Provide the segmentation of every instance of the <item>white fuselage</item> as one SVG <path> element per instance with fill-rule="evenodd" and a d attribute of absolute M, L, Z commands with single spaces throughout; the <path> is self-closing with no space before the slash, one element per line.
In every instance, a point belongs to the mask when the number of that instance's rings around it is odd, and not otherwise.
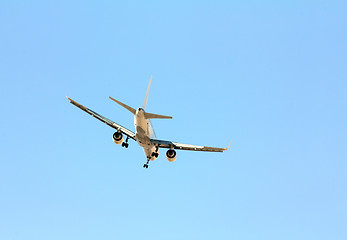
<path fill-rule="evenodd" d="M 150 140 L 151 136 L 151 128 L 152 128 L 151 124 L 149 120 L 145 118 L 144 111 L 142 108 L 138 108 L 140 109 L 137 109 L 135 114 L 134 117 L 135 133 L 135 137 L 138 143 L 141 147 L 143 147 L 146 157 L 150 158 L 152 161 L 156 159 L 156 157 L 153 157 L 151 153 L 156 152 L 156 147 L 152 144 Z M 159 149 L 157 151 L 159 154 Z"/>

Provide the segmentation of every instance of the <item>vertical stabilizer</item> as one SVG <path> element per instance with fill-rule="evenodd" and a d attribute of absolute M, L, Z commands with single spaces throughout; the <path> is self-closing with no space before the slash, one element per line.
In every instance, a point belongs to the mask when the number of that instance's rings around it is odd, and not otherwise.
<path fill-rule="evenodd" d="M 151 75 L 149 83 L 145 97 L 142 108 L 143 109 L 145 110 L 146 108 L 148 97 L 150 89 L 152 79 L 152 75 Z"/>

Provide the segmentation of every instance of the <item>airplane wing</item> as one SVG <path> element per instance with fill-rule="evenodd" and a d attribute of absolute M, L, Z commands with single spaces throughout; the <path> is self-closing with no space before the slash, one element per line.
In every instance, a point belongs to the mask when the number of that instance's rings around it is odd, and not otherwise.
<path fill-rule="evenodd" d="M 149 140 L 155 145 L 159 147 L 160 148 L 171 148 L 181 150 L 199 151 L 212 152 L 222 152 L 228 150 L 230 144 L 229 144 L 228 148 L 220 148 L 203 146 L 199 146 L 195 145 L 185 144 L 174 142 L 162 140 L 154 139 Z"/>
<path fill-rule="evenodd" d="M 82 110 L 91 115 L 102 122 L 103 122 L 109 126 L 121 132 L 130 138 L 134 139 L 136 141 L 135 137 L 135 133 L 120 125 L 104 117 L 82 105 L 67 97 L 67 98 L 70 102 L 71 103 Z"/>

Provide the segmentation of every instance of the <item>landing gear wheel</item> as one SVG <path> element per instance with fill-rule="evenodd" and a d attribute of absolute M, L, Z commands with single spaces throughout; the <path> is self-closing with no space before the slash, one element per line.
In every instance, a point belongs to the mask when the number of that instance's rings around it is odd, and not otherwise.
<path fill-rule="evenodd" d="M 129 144 L 128 143 L 129 137 L 127 137 L 125 141 L 125 142 L 122 143 L 122 147 L 128 148 Z"/>
<path fill-rule="evenodd" d="M 158 152 L 159 148 L 157 145 L 156 148 L 155 152 L 152 152 L 151 156 L 157 158 L 158 158 L 159 154 Z"/>
<path fill-rule="evenodd" d="M 144 165 L 143 167 L 146 168 L 148 168 L 148 164 L 150 160 L 151 157 L 147 157 L 147 161 Z"/>

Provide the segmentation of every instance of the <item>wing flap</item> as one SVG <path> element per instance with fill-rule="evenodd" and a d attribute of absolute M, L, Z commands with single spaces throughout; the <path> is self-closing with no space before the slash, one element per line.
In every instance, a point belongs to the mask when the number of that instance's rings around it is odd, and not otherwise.
<path fill-rule="evenodd" d="M 135 137 L 135 133 L 120 125 L 97 113 L 90 109 L 86 107 L 67 97 L 67 98 L 70 102 L 72 104 L 89 114 L 102 122 L 103 122 L 109 126 L 121 132 L 126 135 L 130 138 L 134 139 L 136 141 Z"/>

